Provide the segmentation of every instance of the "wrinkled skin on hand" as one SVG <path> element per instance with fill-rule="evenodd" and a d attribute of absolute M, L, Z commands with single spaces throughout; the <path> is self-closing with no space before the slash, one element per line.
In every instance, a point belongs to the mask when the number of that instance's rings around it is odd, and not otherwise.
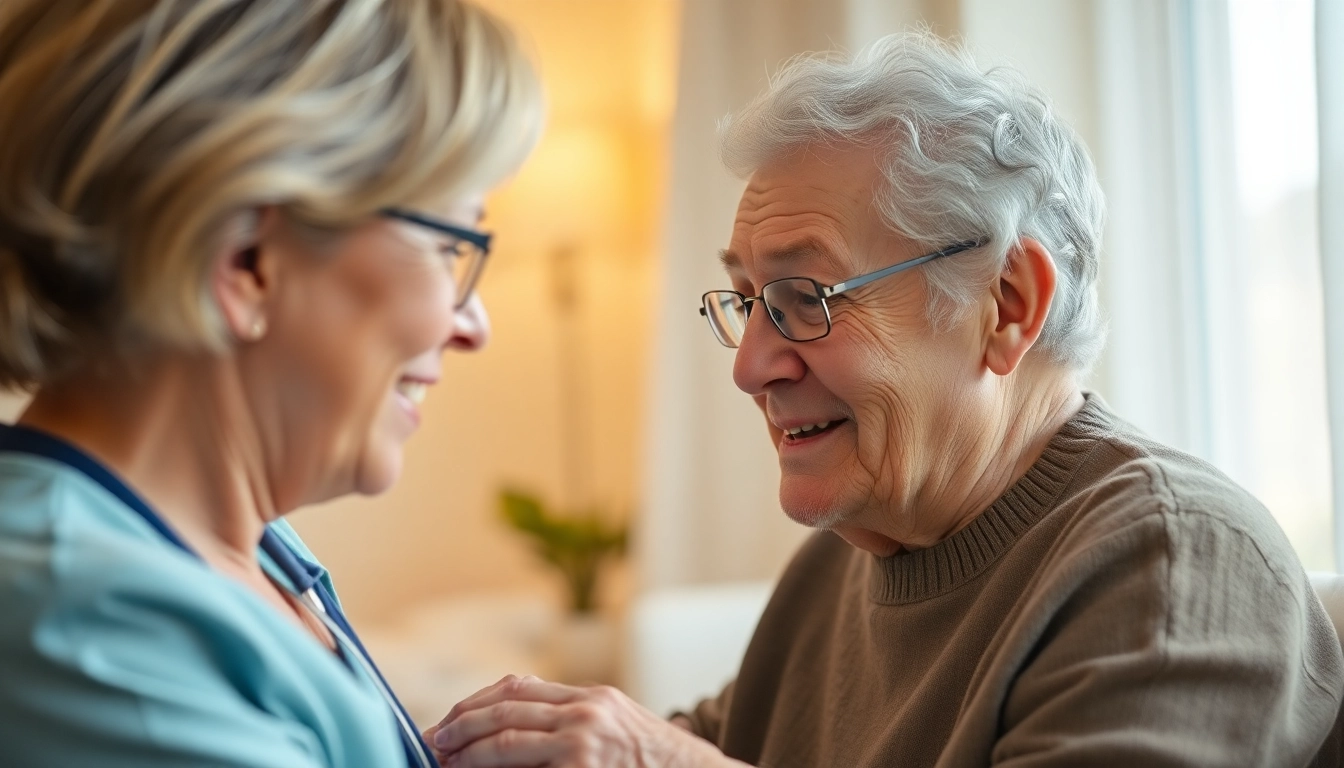
<path fill-rule="evenodd" d="M 550 683 L 537 678 L 508 676 L 456 705 L 439 724 L 425 731 L 425 738 L 435 751 L 441 766 L 456 768 L 498 768 L 543 766 L 551 768 L 707 768 L 745 765 L 724 756 L 714 746 L 641 707 L 617 689 L 606 686 L 580 687 Z"/>

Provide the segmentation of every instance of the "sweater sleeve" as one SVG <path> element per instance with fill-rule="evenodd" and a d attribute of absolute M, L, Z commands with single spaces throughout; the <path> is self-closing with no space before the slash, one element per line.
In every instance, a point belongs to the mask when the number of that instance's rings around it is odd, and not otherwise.
<path fill-rule="evenodd" d="M 1339 643 L 1320 603 L 1278 529 L 1255 530 L 1225 516 L 1177 506 L 1131 518 L 1129 522 L 1090 538 L 1087 546 L 1042 569 L 1036 609 L 1026 613 L 1045 624 L 1039 643 L 1026 658 L 1003 703 L 1001 735 L 993 749 L 992 764 L 1017 768 L 1029 766 L 1301 766 L 1308 763 L 1335 718 L 1344 684 Z"/>
<path fill-rule="evenodd" d="M 692 733 L 716 745 L 720 745 L 724 721 L 731 704 L 733 690 L 737 681 L 731 681 L 717 696 L 702 700 L 689 712 L 675 712 L 671 717 L 681 716 L 687 718 Z"/>

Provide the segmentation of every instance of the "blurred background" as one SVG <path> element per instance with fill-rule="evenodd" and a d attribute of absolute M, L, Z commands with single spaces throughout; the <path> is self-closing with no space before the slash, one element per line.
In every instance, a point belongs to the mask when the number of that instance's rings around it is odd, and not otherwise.
<path fill-rule="evenodd" d="M 1262 499 L 1285 528 L 1309 570 L 1335 570 L 1339 563 L 1331 487 L 1344 451 L 1331 452 L 1330 382 L 1344 392 L 1344 321 L 1331 294 L 1344 294 L 1344 230 L 1319 210 L 1340 211 L 1344 161 L 1344 44 L 1343 2 L 1300 0 L 478 0 L 512 23 L 532 50 L 549 93 L 549 125 L 533 160 L 491 200 L 487 222 L 498 243 L 481 289 L 496 335 L 482 355 L 446 357 L 444 383 L 431 393 L 400 484 L 386 495 L 301 510 L 291 519 L 334 576 L 343 603 L 413 713 L 428 725 L 459 699 L 508 672 L 617 683 L 662 712 L 712 693 L 730 677 L 773 580 L 806 533 L 778 511 L 775 456 L 753 404 L 731 384 L 732 352 L 717 345 L 696 310 L 700 293 L 723 282 L 714 254 L 726 244 L 741 182 L 718 167 L 714 123 L 758 92 L 781 63 L 799 52 L 858 48 L 877 37 L 921 24 L 967 45 L 984 67 L 1010 63 L 1045 91 L 1094 152 L 1110 209 L 1101 295 L 1112 326 L 1109 349 L 1089 382 L 1116 410 L 1158 438 L 1212 461 Z M 0 398 L 6 419 L 22 407 L 19 397 Z"/>

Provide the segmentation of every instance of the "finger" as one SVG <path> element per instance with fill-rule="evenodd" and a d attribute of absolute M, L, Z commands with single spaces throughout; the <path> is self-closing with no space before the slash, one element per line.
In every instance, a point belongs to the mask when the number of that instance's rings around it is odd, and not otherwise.
<path fill-rule="evenodd" d="M 528 701 L 552 704 L 561 704 L 573 701 L 581 697 L 585 689 L 554 683 L 546 682 L 534 677 L 529 677 L 500 683 L 493 687 L 455 705 L 442 722 L 441 726 L 446 725 L 467 712 L 487 707 L 502 701 L 511 700 Z"/>
<path fill-rule="evenodd" d="M 495 683 L 485 687 L 467 697 L 460 702 L 459 705 L 473 701 L 489 694 L 510 683 L 525 679 L 540 679 L 533 676 L 519 677 L 509 673 Z"/>
<path fill-rule="evenodd" d="M 534 731 L 505 730 L 471 744 L 465 749 L 450 756 L 445 764 L 451 768 L 529 768 L 546 766 L 560 757 L 563 745 L 551 734 Z"/>
<path fill-rule="evenodd" d="M 436 765 L 443 767 L 449 765 L 448 761 L 449 753 L 438 748 L 435 744 L 434 737 L 438 729 L 438 725 L 426 730 L 421 734 L 433 757 Z"/>
<path fill-rule="evenodd" d="M 434 737 L 434 747 L 444 753 L 451 753 L 462 749 L 473 742 L 508 729 L 547 732 L 556 730 L 559 726 L 562 713 L 553 704 L 516 700 L 507 700 L 479 709 L 468 711 L 439 729 Z"/>
<path fill-rule="evenodd" d="M 437 748 L 434 741 L 438 726 L 436 725 L 422 731 L 421 736 L 422 740 L 426 743 L 436 761 L 441 765 L 443 764 L 447 755 Z"/>
<path fill-rule="evenodd" d="M 528 676 L 522 679 L 512 674 L 508 674 L 495 683 L 479 690 L 457 703 L 430 731 L 435 731 L 461 713 L 466 708 L 471 708 L 472 703 L 484 696 L 488 695 L 505 685 L 523 679 L 540 680 L 534 676 Z"/>

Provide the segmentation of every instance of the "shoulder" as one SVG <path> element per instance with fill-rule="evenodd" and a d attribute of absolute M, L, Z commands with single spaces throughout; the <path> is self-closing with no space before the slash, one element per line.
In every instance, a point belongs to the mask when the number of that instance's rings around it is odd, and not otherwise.
<path fill-rule="evenodd" d="M 177 759 L 179 764 L 303 765 L 339 750 L 344 737 L 321 728 L 334 717 L 357 730 L 381 722 L 384 713 L 332 656 L 318 652 L 315 643 L 240 586 L 214 572 L 192 556 L 171 546 L 119 500 L 79 473 L 40 460 L 0 455 L 0 615 L 7 617 L 0 624 L 0 739 L 24 761 L 69 743 L 70 765 L 157 765 Z"/>
<path fill-rule="evenodd" d="M 166 542 L 142 519 L 105 490 L 77 472 L 37 465 L 14 472 L 19 460 L 0 457 L 0 596 L 0 611 L 13 620 L 0 627 L 1 660 L 28 653 L 42 664 L 64 666 L 95 678 L 105 678 L 138 667 L 161 669 L 180 667 L 184 680 L 210 677 L 201 670 L 227 668 L 230 661 L 222 650 L 254 642 L 259 646 L 269 617 L 261 616 L 259 601 L 250 601 L 243 588 L 211 570 L 196 557 Z"/>
<path fill-rule="evenodd" d="M 118 598 L 137 593 L 181 594 L 203 587 L 202 582 L 219 580 L 193 556 L 167 543 L 149 524 L 109 492 L 80 473 L 43 458 L 0 454 L 0 554 L 0 567 L 8 576 L 0 588 L 0 600 L 14 604 L 41 598 L 47 616 L 71 603 L 87 603 L 89 609 L 101 609 L 106 602 L 93 596 L 103 593 Z"/>
<path fill-rule="evenodd" d="M 1101 436 L 1081 471 L 1058 505 L 1070 519 L 1060 543 L 1069 548 L 1089 549 L 1136 535 L 1162 545 L 1170 567 L 1212 567 L 1216 558 L 1234 555 L 1248 567 L 1261 569 L 1281 582 L 1301 582 L 1302 568 L 1289 541 L 1269 511 L 1254 496 L 1207 462 L 1156 442 L 1117 420 L 1114 427 Z"/>
<path fill-rule="evenodd" d="M 1209 464 L 1119 427 L 1098 438 L 1081 469 L 1046 520 L 1028 535 L 1039 548 L 1023 584 L 1019 615 L 1009 630 L 1015 677 L 1004 709 L 1005 735 L 995 750 L 1001 754 L 1028 754 L 1050 743 L 1062 758 L 1074 753 L 1122 754 L 1102 734 L 1125 732 L 1128 738 L 1178 746 L 1201 738 L 1216 746 L 1200 764 L 1236 765 L 1272 755 L 1304 757 L 1319 744 L 1338 710 L 1344 676 L 1339 641 L 1290 544 L 1267 510 L 1250 494 Z"/>
<path fill-rule="evenodd" d="M 1106 542 L 1142 534 L 1175 543 L 1200 535 L 1215 535 L 1242 540 L 1260 563 L 1276 573 L 1296 579 L 1301 568 L 1292 547 L 1269 511 L 1251 494 L 1211 464 L 1152 439 L 1111 412 L 1099 398 L 1090 394 L 1085 407 L 1063 428 L 1053 443 L 1067 443 L 1076 457 L 1068 479 L 1057 493 L 1047 517 L 1054 518 L 1047 531 L 1058 531 L 1054 554 L 1106 547 Z"/>
<path fill-rule="evenodd" d="M 91 498 L 97 498 L 91 489 L 83 486 L 75 474 L 46 459 L 11 453 L 0 453 L 0 509 L 4 510 L 0 518 L 0 535 L 8 539 L 19 537 L 27 539 L 51 536 L 54 521 L 67 510 L 77 508 Z"/>
<path fill-rule="evenodd" d="M 1152 440 L 1096 404 L 1089 404 L 1084 427 L 1091 443 L 1088 453 L 1047 517 L 1053 519 L 1030 534 L 1042 555 L 1028 590 L 1068 615 L 1090 611 L 1093 603 L 1136 621 L 1156 638 L 1213 642 L 1240 634 L 1309 656 L 1319 651 L 1338 656 L 1338 641 L 1320 631 L 1329 624 L 1292 546 L 1272 515 L 1254 496 L 1207 462 Z M 1338 669 L 1325 675 L 1337 686 Z"/>
<path fill-rule="evenodd" d="M 155 590 L 173 590 L 178 583 L 162 579 L 161 569 L 173 570 L 190 564 L 191 556 L 165 545 L 154 530 L 117 498 L 84 475 L 48 459 L 18 454 L 0 454 L 0 569 L 8 576 L 0 585 L 0 601 L 12 603 L 33 598 L 38 591 L 46 599 L 83 595 L 82 584 L 132 580 L 147 572 L 154 575 L 144 580 L 144 587 Z"/>
<path fill-rule="evenodd" d="M 1242 642 L 1241 648 L 1298 655 L 1308 678 L 1334 692 L 1340 686 L 1339 645 L 1295 551 L 1272 515 L 1254 496 L 1207 462 L 1155 442 L 1116 419 L 1089 455 L 1086 466 L 1057 507 L 1063 524 L 1039 571 L 1034 591 L 1058 595 L 1064 615 L 1080 615 L 1100 606 L 1114 621 L 1132 619 L 1166 649 Z"/>

